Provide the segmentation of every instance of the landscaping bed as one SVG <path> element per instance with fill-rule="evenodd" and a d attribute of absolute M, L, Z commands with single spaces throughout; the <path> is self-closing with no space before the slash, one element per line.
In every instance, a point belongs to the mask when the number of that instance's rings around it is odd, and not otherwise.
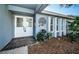
<path fill-rule="evenodd" d="M 34 43 L 35 42 L 33 38 L 31 37 L 24 37 L 20 38 L 15 38 L 10 41 L 2 50 L 3 51 L 4 50 L 8 50 L 18 48 L 20 47 L 29 45 Z"/>
<path fill-rule="evenodd" d="M 28 53 L 31 54 L 78 54 L 79 52 L 79 43 L 78 42 L 74 42 L 72 43 L 65 37 L 61 37 L 63 38 L 60 37 L 58 38 L 53 38 L 49 40 L 42 42 L 41 42 L 37 44 L 31 45 L 33 46 L 28 46 Z"/>

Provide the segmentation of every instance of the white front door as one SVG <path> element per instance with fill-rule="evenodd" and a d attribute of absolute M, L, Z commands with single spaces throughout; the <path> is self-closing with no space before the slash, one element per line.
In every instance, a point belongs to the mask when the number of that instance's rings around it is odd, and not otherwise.
<path fill-rule="evenodd" d="M 15 37 L 20 37 L 33 36 L 33 17 L 23 16 L 15 16 Z"/>

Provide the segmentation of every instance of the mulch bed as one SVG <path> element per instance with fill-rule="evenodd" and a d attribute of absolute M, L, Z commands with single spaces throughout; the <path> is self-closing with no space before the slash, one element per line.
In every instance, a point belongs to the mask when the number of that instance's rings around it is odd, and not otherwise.
<path fill-rule="evenodd" d="M 31 37 L 23 37 L 21 38 L 15 38 L 11 40 L 12 41 L 8 43 L 1 51 L 6 50 L 14 49 L 20 47 L 25 46 L 31 44 L 33 44 L 35 42 L 33 38 Z"/>
<path fill-rule="evenodd" d="M 72 42 L 68 41 L 66 37 L 62 37 L 64 38 L 53 38 L 47 41 L 36 44 L 28 47 L 28 53 L 31 54 L 78 54 L 79 52 L 79 43 L 75 42 L 71 43 Z"/>

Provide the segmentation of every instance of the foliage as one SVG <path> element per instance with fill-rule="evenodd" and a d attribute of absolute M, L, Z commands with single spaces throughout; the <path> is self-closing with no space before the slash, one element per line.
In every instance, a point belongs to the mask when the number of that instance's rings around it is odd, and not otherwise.
<path fill-rule="evenodd" d="M 52 33 L 50 32 L 48 34 L 47 32 L 47 37 L 49 40 L 52 36 Z"/>
<path fill-rule="evenodd" d="M 37 35 L 37 41 L 44 41 L 43 36 L 45 35 L 41 32 L 40 31 Z"/>
<path fill-rule="evenodd" d="M 46 35 L 46 31 L 44 30 L 40 30 L 42 31 L 38 32 L 37 37 L 37 41 L 44 41 L 44 40 L 46 36 L 44 35 Z"/>
<path fill-rule="evenodd" d="M 47 39 L 50 39 L 52 37 L 52 33 L 48 32 L 47 34 L 46 30 L 42 29 L 39 33 L 38 31 L 37 37 L 37 41 L 43 41 Z"/>
<path fill-rule="evenodd" d="M 71 40 L 72 41 L 79 41 L 78 37 L 79 39 L 79 17 L 78 16 L 74 18 L 76 19 L 72 22 L 71 23 L 69 27 L 70 32 L 68 36 Z"/>

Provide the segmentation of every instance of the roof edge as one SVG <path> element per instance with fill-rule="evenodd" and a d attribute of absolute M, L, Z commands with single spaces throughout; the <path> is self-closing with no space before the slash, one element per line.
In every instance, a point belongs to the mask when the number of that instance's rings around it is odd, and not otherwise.
<path fill-rule="evenodd" d="M 71 16 L 58 13 L 45 10 L 44 10 L 40 13 L 49 14 L 47 15 L 52 15 L 62 17 L 73 19 L 74 19 L 75 16 Z"/>

